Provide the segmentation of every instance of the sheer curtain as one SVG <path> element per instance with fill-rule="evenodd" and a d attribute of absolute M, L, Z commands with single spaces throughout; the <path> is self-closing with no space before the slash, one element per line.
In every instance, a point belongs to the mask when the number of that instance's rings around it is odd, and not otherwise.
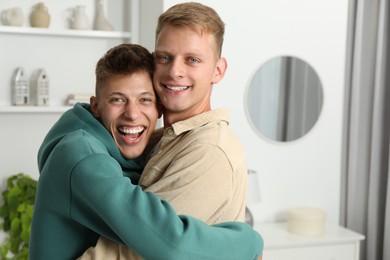
<path fill-rule="evenodd" d="M 390 87 L 389 8 L 389 0 L 351 0 L 349 25 L 350 31 L 348 48 L 349 52 L 347 61 L 346 100 L 344 151 L 343 166 L 341 223 L 345 226 L 360 233 L 364 234 L 366 238 L 362 245 L 360 256 L 360 260 L 390 260 L 390 189 L 389 166 L 390 106 Z"/>

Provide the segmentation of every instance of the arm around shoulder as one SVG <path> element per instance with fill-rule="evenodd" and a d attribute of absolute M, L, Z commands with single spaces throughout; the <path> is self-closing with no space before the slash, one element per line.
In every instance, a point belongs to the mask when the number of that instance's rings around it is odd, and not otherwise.
<path fill-rule="evenodd" d="M 214 225 L 214 227 L 221 227 L 228 228 L 232 231 L 238 231 L 240 239 L 234 240 L 236 244 L 232 245 L 232 247 L 226 246 L 224 247 L 229 249 L 229 251 L 231 254 L 231 257 L 226 259 L 257 259 L 261 260 L 262 255 L 264 246 L 264 242 L 262 236 L 249 225 L 245 223 L 237 222 L 227 222 Z M 233 250 L 237 250 L 236 255 L 231 253 Z M 243 254 L 242 249 L 247 252 Z"/>
<path fill-rule="evenodd" d="M 166 202 L 161 200 L 154 194 L 142 191 L 138 186 L 134 185 L 119 173 L 113 174 L 114 169 L 120 170 L 119 166 L 114 166 L 99 156 L 90 160 L 84 160 L 82 165 L 77 166 L 72 178 L 73 204 L 70 214 L 72 218 L 100 234 L 134 249 L 139 254 L 146 259 L 255 259 L 261 252 L 262 248 L 261 237 L 248 225 L 244 223 L 232 222 L 215 226 L 210 226 L 192 217 L 186 216 L 178 216 L 170 205 Z M 82 167 L 90 168 L 92 164 L 95 170 L 91 174 Z"/>

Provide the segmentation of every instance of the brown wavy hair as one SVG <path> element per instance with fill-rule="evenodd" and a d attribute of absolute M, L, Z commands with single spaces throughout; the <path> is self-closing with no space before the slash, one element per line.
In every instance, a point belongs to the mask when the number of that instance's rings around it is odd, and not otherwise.
<path fill-rule="evenodd" d="M 142 71 L 148 72 L 152 81 L 153 77 L 154 67 L 154 62 L 152 54 L 148 50 L 142 46 L 135 44 L 121 44 L 108 50 L 103 57 L 101 57 L 97 63 L 95 71 L 96 79 L 96 88 L 95 90 L 97 95 L 98 90 L 102 87 L 111 76 L 118 75 L 127 75 Z"/>

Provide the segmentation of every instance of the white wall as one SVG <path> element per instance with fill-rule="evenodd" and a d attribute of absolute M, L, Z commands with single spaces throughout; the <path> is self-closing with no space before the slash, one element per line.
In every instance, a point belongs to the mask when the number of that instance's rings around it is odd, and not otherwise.
<path fill-rule="evenodd" d="M 227 107 L 232 110 L 231 126 L 241 139 L 247 152 L 248 167 L 259 172 L 259 182 L 261 189 L 261 202 L 251 207 L 256 220 L 262 222 L 285 220 L 287 208 L 295 206 L 314 206 L 324 208 L 328 215 L 328 223 L 338 223 L 339 221 L 343 99 L 344 89 L 344 74 L 348 0 L 331 0 L 327 1 L 317 0 L 248 0 L 240 2 L 234 1 L 202 0 L 201 2 L 216 8 L 226 24 L 226 34 L 223 54 L 227 58 L 229 65 L 226 77 L 222 82 L 215 86 L 212 103 L 214 108 Z M 317 71 L 324 87 L 324 97 L 323 110 L 316 125 L 305 137 L 291 143 L 276 143 L 257 136 L 248 123 L 244 105 L 244 94 L 256 69 L 271 58 L 280 55 L 293 55 L 305 60 Z M 36 151 L 45 133 L 55 119 L 56 115 L 47 115 L 40 119 L 32 118 L 28 119 L 13 115 L 0 115 L 0 130 L 1 140 L 0 147 L 1 169 L 0 176 L 4 177 L 14 172 L 31 170 L 32 175 L 36 174 Z M 178 1 L 162 1 L 155 6 L 161 6 L 164 10 Z M 154 29 L 152 35 L 144 38 L 154 39 Z M 148 46 L 155 46 L 149 42 Z"/>
<path fill-rule="evenodd" d="M 247 151 L 248 167 L 259 172 L 259 182 L 261 189 L 261 202 L 251 207 L 256 220 L 264 222 L 286 219 L 286 211 L 289 207 L 302 206 L 313 206 L 325 209 L 328 216 L 328 223 L 339 223 L 341 164 L 343 99 L 344 91 L 344 74 L 348 4 L 348 0 L 333 0 L 329 1 L 313 0 L 276 0 L 260 1 L 252 0 L 243 5 L 238 5 L 234 2 L 224 2 L 223 7 L 218 5 L 216 1 L 206 1 L 216 7 L 226 24 L 226 34 L 224 52 L 230 65 L 224 81 L 215 87 L 213 102 L 214 107 L 225 106 L 232 108 L 232 127 L 239 135 Z M 317 72 L 324 87 L 324 100 L 322 113 L 315 127 L 304 137 L 294 142 L 286 143 L 276 143 L 257 136 L 248 123 L 243 102 L 245 92 L 255 71 L 270 58 L 281 55 L 292 55 L 307 61 Z"/>
<path fill-rule="evenodd" d="M 60 114 L 42 114 L 38 115 L 28 114 L 23 114 L 8 113 L 4 114 L 0 114 L 0 119 L 1 123 L 0 130 L 0 161 L 1 169 L 0 173 L 1 179 L 1 183 L 4 184 L 5 178 L 11 175 L 21 172 L 28 174 L 37 179 L 39 175 L 38 173 L 37 160 L 37 152 L 42 141 L 48 131 L 58 118 Z M 2 191 L 3 186 L 1 185 L 1 189 Z"/>

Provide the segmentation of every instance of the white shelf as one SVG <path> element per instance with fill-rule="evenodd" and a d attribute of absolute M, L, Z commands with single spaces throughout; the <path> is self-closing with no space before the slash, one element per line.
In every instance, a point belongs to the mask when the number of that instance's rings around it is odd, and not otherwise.
<path fill-rule="evenodd" d="M 24 67 L 28 81 L 36 68 L 43 68 L 49 70 L 51 94 L 49 106 L 13 106 L 9 99 L 9 87 L 10 79 L 3 77 L 0 82 L 0 116 L 11 117 L 19 114 L 29 116 L 60 115 L 73 106 L 66 106 L 62 99 L 70 93 L 89 93 L 94 85 L 94 69 L 99 58 L 110 48 L 120 43 L 137 42 L 139 31 L 139 0 L 128 0 L 112 3 L 106 11 L 107 18 L 112 24 L 116 31 L 82 30 L 69 29 L 64 23 L 63 19 L 54 19 L 48 28 L 39 28 L 33 27 L 27 22 L 20 26 L 12 26 L 0 25 L 0 41 L 3 48 L 0 52 L 0 58 L 6 60 L 0 66 L 5 75 L 11 76 L 14 69 L 18 67 Z M 78 5 L 73 2 L 58 4 L 58 1 L 50 0 L 45 2 L 50 8 L 51 18 L 60 17 L 63 11 L 72 5 Z M 95 1 L 89 0 L 83 4 L 92 12 L 87 13 L 92 19 Z M 16 0 L 15 5 L 25 9 L 29 6 L 28 1 Z M 0 1 L 0 10 L 9 8 L 7 2 Z"/>
<path fill-rule="evenodd" d="M 72 108 L 72 106 L 0 106 L 0 114 L 24 114 L 22 113 L 31 114 L 38 114 L 57 113 L 62 113 Z"/>
<path fill-rule="evenodd" d="M 25 35 L 48 36 L 71 37 L 79 37 L 92 38 L 115 39 L 131 39 L 131 32 L 106 31 L 84 30 L 76 30 L 64 29 L 62 30 L 46 28 L 19 27 L 7 26 L 0 26 L 0 33 L 15 34 Z"/>

